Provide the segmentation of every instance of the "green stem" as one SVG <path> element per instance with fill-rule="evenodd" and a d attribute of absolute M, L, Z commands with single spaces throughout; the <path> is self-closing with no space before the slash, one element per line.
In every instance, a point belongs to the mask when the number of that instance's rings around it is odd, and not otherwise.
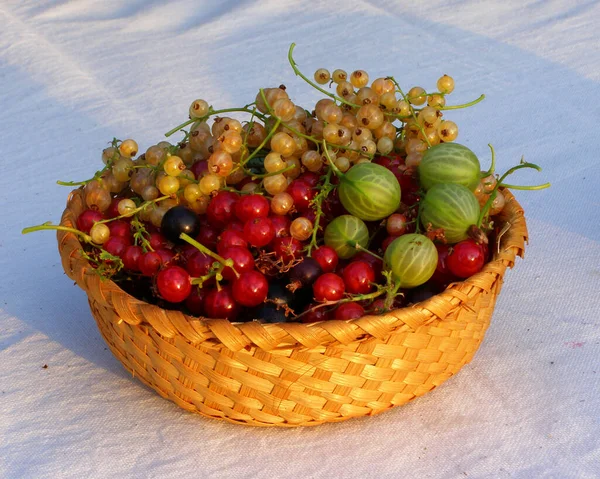
<path fill-rule="evenodd" d="M 232 259 L 226 259 L 215 253 L 185 233 L 181 233 L 179 237 L 183 240 L 197 248 L 200 251 L 206 255 L 211 257 L 220 263 L 225 267 L 230 267 L 235 273 L 236 277 L 240 276 L 233 266 L 235 265 Z"/>
<path fill-rule="evenodd" d="M 347 241 L 347 245 L 354 247 L 355 249 L 359 251 L 363 251 L 368 254 L 374 257 L 383 262 L 384 261 L 382 257 L 371 251 L 367 248 L 362 247 L 359 243 L 349 240 L 351 241 Z"/>
<path fill-rule="evenodd" d="M 539 172 L 543 169 L 537 165 L 532 163 L 524 162 L 522 159 L 520 164 L 513 167 L 508 170 L 499 178 L 498 183 L 502 183 L 505 178 L 520 169 L 527 168 L 535 169 L 535 170 Z"/>
<path fill-rule="evenodd" d="M 282 121 L 281 125 L 286 128 L 288 129 L 295 134 L 300 137 L 302 137 L 314 143 L 317 143 L 317 140 L 311 136 L 305 134 L 299 131 L 293 127 Z"/>
<path fill-rule="evenodd" d="M 231 108 L 216 110 L 209 110 L 209 113 L 203 117 L 199 118 L 190 119 L 179 125 L 175 127 L 166 133 L 165 132 L 165 137 L 169 137 L 175 133 L 183 128 L 196 122 L 201 123 L 199 122 L 205 121 L 211 116 L 216 115 L 221 113 L 236 112 L 240 112 L 253 113 L 253 111 L 246 107 L 240 108 Z M 263 120 L 265 120 L 265 116 L 258 113 L 254 114 Z"/>
<path fill-rule="evenodd" d="M 102 173 L 106 172 L 119 157 L 120 156 L 119 152 L 118 147 L 120 140 L 113 138 L 111 145 L 115 150 L 115 151 L 112 157 L 108 159 L 106 165 L 102 169 L 97 171 L 92 178 L 84 181 L 76 182 L 71 181 L 67 182 L 58 180 L 56 183 L 59 185 L 72 187 L 73 186 L 81 186 L 86 185 L 92 181 L 97 180 L 101 180 Z"/>
<path fill-rule="evenodd" d="M 488 144 L 489 149 L 490 147 L 491 153 L 491 164 L 490 169 L 480 175 L 482 176 L 480 177 L 484 178 L 494 173 L 495 169 L 495 151 L 492 145 Z"/>
<path fill-rule="evenodd" d="M 394 298 L 396 297 L 400 288 L 400 282 L 397 283 L 392 286 L 391 280 L 391 276 L 392 275 L 388 276 L 388 287 L 391 288 L 387 290 L 386 294 L 386 298 L 384 304 L 384 306 L 386 310 L 390 310 L 393 303 Z"/>
<path fill-rule="evenodd" d="M 53 225 L 48 222 L 41 225 L 33 226 L 22 229 L 22 234 L 26 234 L 37 231 L 46 230 L 57 230 L 69 232 L 73 233 L 81 237 L 84 241 L 88 243 L 92 243 L 92 237 L 74 228 L 67 227 L 58 225 Z"/>
<path fill-rule="evenodd" d="M 440 110 L 453 110 L 465 108 L 472 106 L 480 102 L 485 99 L 485 95 L 481 94 L 478 98 L 470 102 L 463 104 L 459 105 L 445 106 L 440 108 Z"/>
<path fill-rule="evenodd" d="M 191 280 L 191 284 L 194 285 L 198 285 L 202 286 L 204 282 L 211 278 L 216 276 L 221 271 L 214 270 L 205 275 L 198 278 L 194 278 Z"/>
<path fill-rule="evenodd" d="M 85 185 L 91 181 L 92 180 L 86 180 L 78 182 L 72 181 L 63 181 L 60 180 L 56 181 L 56 184 L 63 186 L 81 186 Z"/>
<path fill-rule="evenodd" d="M 548 188 L 552 185 L 548 182 L 540 185 L 525 186 L 517 185 L 513 185 L 504 183 L 500 183 L 500 186 L 504 188 L 512 189 L 517 190 L 540 190 Z"/>
<path fill-rule="evenodd" d="M 326 140 L 323 140 L 323 146 L 324 154 L 326 157 L 331 167 L 334 172 L 338 177 L 343 178 L 345 175 L 334 163 L 329 154 L 329 153 Z"/>
<path fill-rule="evenodd" d="M 415 221 L 415 233 L 420 234 L 421 232 L 421 224 L 420 220 L 422 208 L 421 207 L 421 203 L 424 196 L 424 194 L 420 191 L 419 193 L 420 201 L 416 204 L 417 208 L 417 215 L 414 221 Z"/>
<path fill-rule="evenodd" d="M 414 123 L 417 125 L 425 141 L 430 148 L 431 144 L 426 135 L 423 126 L 419 124 L 417 117 L 413 108 L 407 96 L 402 89 L 394 77 L 386 77 L 393 82 L 396 87 L 397 87 L 398 91 L 409 106 Z"/>
<path fill-rule="evenodd" d="M 111 218 L 105 219 L 106 220 L 97 221 L 98 224 L 111 222 L 115 220 L 130 217 L 143 210 L 151 204 L 160 202 L 167 199 L 172 196 L 166 195 L 155 199 L 147 201 L 143 203 L 138 207 L 134 209 L 126 214 Z"/>
<path fill-rule="evenodd" d="M 310 80 L 305 76 L 302 73 L 297 67 L 297 65 L 293 57 L 293 51 L 296 45 L 294 42 L 290 46 L 288 54 L 288 59 L 291 66 L 296 75 L 301 77 L 307 83 L 317 90 L 331 98 L 349 106 L 358 108 L 361 106 L 349 102 L 344 99 L 333 94 L 325 90 Z"/>
<path fill-rule="evenodd" d="M 295 165 L 290 165 L 278 171 L 257 175 L 252 175 L 252 180 L 262 178 L 273 176 L 280 174 L 282 174 L 295 168 L 297 166 Z"/>
<path fill-rule="evenodd" d="M 328 301 L 319 304 L 313 307 L 294 317 L 294 321 L 295 320 L 315 310 L 323 307 L 330 306 L 339 305 L 344 303 L 362 301 L 376 298 L 380 296 L 385 293 L 385 290 L 379 290 L 372 293 L 360 295 L 356 295 L 336 301 Z"/>
<path fill-rule="evenodd" d="M 258 147 L 254 150 L 250 156 L 243 161 L 242 166 L 248 163 L 251 159 L 255 157 L 267 143 L 275 133 L 281 122 L 281 119 L 277 118 L 276 122 L 273 127 L 269 132 Z M 269 109 L 269 107 L 263 90 L 261 87 L 260 93 L 263 100 Z M 245 172 L 247 170 L 244 168 Z"/>
<path fill-rule="evenodd" d="M 185 122 L 175 127 L 171 130 L 166 133 L 165 132 L 165 137 L 169 137 L 178 131 L 193 123 L 197 121 L 197 119 L 190 119 Z"/>
<path fill-rule="evenodd" d="M 137 216 L 134 216 L 131 222 L 132 226 L 134 227 L 136 231 L 134 234 L 134 239 L 139 241 L 144 252 L 154 251 L 149 241 L 144 235 L 149 235 L 143 224 L 138 220 Z"/>
<path fill-rule="evenodd" d="M 317 247 L 317 237 L 320 226 L 319 227 L 320 220 L 323 214 L 322 209 L 322 204 L 333 188 L 333 187 L 330 181 L 332 172 L 332 169 L 328 169 L 320 191 L 313 200 L 312 203 L 316 209 L 315 218 L 313 225 L 313 230 L 311 236 L 311 240 L 307 248 L 307 255 L 311 257 L 312 250 Z"/>
<path fill-rule="evenodd" d="M 477 225 L 480 228 L 490 209 L 497 195 L 498 188 L 505 187 L 522 190 L 538 190 L 548 188 L 550 183 L 534 186 L 528 186 L 508 185 L 503 182 L 505 178 L 520 169 L 527 168 L 535 169 L 537 172 L 541 171 L 541 167 L 535 164 L 526 162 L 522 159 L 520 164 L 507 170 L 498 180 L 488 199 L 481 210 L 478 220 Z"/>

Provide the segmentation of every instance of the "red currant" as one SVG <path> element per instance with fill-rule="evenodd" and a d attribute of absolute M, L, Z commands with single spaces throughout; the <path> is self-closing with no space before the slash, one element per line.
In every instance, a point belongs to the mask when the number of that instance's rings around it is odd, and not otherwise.
<path fill-rule="evenodd" d="M 166 247 L 168 243 L 167 239 L 161 234 L 158 232 L 152 232 L 149 237 L 148 239 L 149 245 L 150 243 L 151 248 L 155 250 L 159 248 Z"/>
<path fill-rule="evenodd" d="M 390 170 L 399 166 L 403 164 L 402 158 L 398 155 L 391 154 L 387 156 L 379 156 L 374 159 L 373 162 L 382 166 Z"/>
<path fill-rule="evenodd" d="M 192 314 L 196 316 L 200 316 L 204 315 L 204 303 L 206 295 L 206 290 L 202 289 L 197 286 L 193 286 L 191 292 L 184 302 L 187 308 Z"/>
<path fill-rule="evenodd" d="M 448 270 L 454 275 L 459 278 L 467 278 L 478 272 L 483 268 L 485 261 L 484 252 L 480 245 L 470 238 L 457 243 L 452 247 L 452 251 L 448 254 L 447 261 Z"/>
<path fill-rule="evenodd" d="M 298 240 L 290 236 L 284 237 L 276 238 L 273 242 L 273 250 L 275 253 L 276 258 L 287 264 L 303 256 L 302 250 L 304 245 Z"/>
<path fill-rule="evenodd" d="M 344 268 L 343 275 L 343 279 L 347 292 L 354 294 L 364 294 L 369 293 L 372 289 L 372 284 L 375 280 L 375 273 L 371 265 L 364 261 L 353 261 Z"/>
<path fill-rule="evenodd" d="M 243 232 L 244 223 L 238 220 L 239 219 L 234 219 L 227 225 L 227 229 L 239 232 Z"/>
<path fill-rule="evenodd" d="M 341 215 L 348 214 L 347 210 L 343 206 L 339 197 L 338 189 L 336 188 L 329 194 L 323 203 L 322 207 L 324 215 L 330 220 L 336 217 Z"/>
<path fill-rule="evenodd" d="M 165 248 L 160 248 L 154 251 L 161 256 L 161 260 L 163 265 L 166 265 L 172 262 L 175 258 L 175 254 L 172 250 Z"/>
<path fill-rule="evenodd" d="M 383 268 L 383 264 L 382 260 L 364 251 L 359 251 L 352 259 L 352 261 L 363 261 L 369 264 L 373 268 L 377 282 L 378 280 L 379 277 L 380 279 Z"/>
<path fill-rule="evenodd" d="M 193 255 L 191 255 L 186 263 L 186 269 L 192 277 L 198 278 L 207 274 L 215 261 L 214 259 L 197 250 Z"/>
<path fill-rule="evenodd" d="M 307 306 L 304 311 L 309 311 L 299 318 L 303 323 L 312 323 L 317 322 L 324 321 L 329 319 L 331 315 L 330 310 L 326 307 L 321 307 L 316 309 L 312 309 L 319 305 L 312 303 Z"/>
<path fill-rule="evenodd" d="M 118 210 L 118 205 L 120 201 L 124 199 L 123 197 L 116 197 L 112 199 L 112 200 L 109 207 L 108 208 L 105 213 L 108 219 L 109 218 L 114 218 L 120 216 Z"/>
<path fill-rule="evenodd" d="M 108 222 L 107 225 L 110 231 L 110 237 L 119 236 L 127 240 L 131 244 L 132 237 L 131 234 L 131 227 L 129 222 L 119 219 L 112 221 Z"/>
<path fill-rule="evenodd" d="M 321 246 L 313 251 L 311 256 L 318 262 L 322 269 L 324 273 L 328 273 L 333 272 L 336 268 L 338 264 L 339 260 L 338 256 L 334 249 L 328 246 Z"/>
<path fill-rule="evenodd" d="M 232 288 L 233 296 L 236 302 L 247 307 L 254 307 L 264 302 L 267 296 L 269 286 L 267 280 L 263 274 L 257 271 L 253 270 L 242 273 L 239 278 L 236 278 L 233 283 Z"/>
<path fill-rule="evenodd" d="M 219 240 L 217 244 L 217 251 L 220 255 L 226 248 L 233 246 L 237 246 L 241 247 L 246 248 L 248 247 L 248 243 L 244 237 L 243 232 L 227 229 L 221 235 Z"/>
<path fill-rule="evenodd" d="M 129 240 L 123 238 L 119 236 L 115 236 L 109 238 L 103 246 L 106 251 L 112 255 L 122 257 L 126 249 L 130 244 Z"/>
<path fill-rule="evenodd" d="M 139 259 L 138 263 L 141 273 L 146 276 L 152 276 L 159 270 L 162 265 L 162 257 L 156 251 L 151 251 L 146 253 Z"/>
<path fill-rule="evenodd" d="M 318 278 L 313 287 L 314 298 L 318 301 L 336 301 L 342 299 L 345 289 L 344 281 L 341 277 L 333 273 L 326 273 Z"/>
<path fill-rule="evenodd" d="M 340 305 L 335 311 L 335 319 L 344 320 L 356 319 L 362 317 L 365 313 L 364 309 L 361 305 L 356 302 L 348 302 Z"/>
<path fill-rule="evenodd" d="M 160 271 L 156 277 L 156 286 L 161 297 L 167 301 L 172 303 L 176 303 L 184 301 L 190 293 L 192 288 L 190 276 L 184 269 L 178 266 L 168 266 Z"/>
<path fill-rule="evenodd" d="M 270 243 L 275 237 L 275 230 L 269 218 L 265 217 L 259 217 L 246 222 L 244 226 L 244 236 L 251 245 L 257 247 L 263 247 Z"/>
<path fill-rule="evenodd" d="M 382 248 L 384 252 L 386 251 L 389 246 L 393 241 L 399 237 L 400 236 L 395 235 L 386 236 L 382 243 Z"/>
<path fill-rule="evenodd" d="M 232 259 L 234 264 L 233 267 L 238 274 L 253 270 L 255 266 L 254 258 L 252 254 L 248 249 L 236 246 L 227 248 L 223 251 L 222 256 L 225 259 Z M 229 267 L 225 267 L 222 272 L 223 277 L 228 280 L 234 280 L 236 276 L 233 270 Z"/>
<path fill-rule="evenodd" d="M 77 229 L 89 235 L 91 228 L 96 222 L 104 219 L 104 216 L 101 212 L 93 210 L 85 210 L 77 219 L 76 223 Z"/>
<path fill-rule="evenodd" d="M 206 174 L 208 173 L 208 162 L 205 160 L 199 160 L 192 164 L 191 168 L 190 166 L 190 171 L 193 173 L 195 178 L 199 180 L 200 179 Z"/>
<path fill-rule="evenodd" d="M 217 227 L 226 225 L 228 223 L 233 219 L 235 212 L 235 206 L 239 198 L 237 194 L 227 191 L 220 191 L 210 202 L 206 214 L 206 216 L 210 224 Z"/>
<path fill-rule="evenodd" d="M 186 243 L 179 248 L 179 254 L 182 260 L 182 264 L 186 264 L 189 259 L 198 252 L 198 249 L 194 246 Z"/>
<path fill-rule="evenodd" d="M 451 282 L 454 278 L 453 274 L 448 270 L 447 260 L 450 248 L 450 246 L 445 244 L 436 244 L 436 248 L 438 252 L 438 260 L 436 269 L 431 279 L 433 281 L 440 285 L 442 285 Z"/>
<path fill-rule="evenodd" d="M 265 217 L 269 215 L 270 207 L 269 201 L 264 196 L 256 194 L 243 196 L 236 204 L 235 211 L 236 216 L 244 223 L 254 218 Z"/>
<path fill-rule="evenodd" d="M 389 216 L 386 221 L 386 228 L 389 235 L 394 236 L 398 236 L 406 233 L 407 227 L 407 219 L 405 215 L 396 213 Z"/>
<path fill-rule="evenodd" d="M 219 235 L 219 231 L 213 227 L 207 226 L 202 226 L 199 233 L 196 238 L 198 242 L 212 250 L 215 250 Z"/>
<path fill-rule="evenodd" d="M 208 318 L 225 318 L 231 320 L 233 320 L 239 311 L 239 307 L 236 303 L 230 286 L 223 286 L 220 290 L 216 289 L 209 290 L 206 295 L 204 302 L 204 309 Z"/>
<path fill-rule="evenodd" d="M 275 215 L 269 217 L 273 226 L 275 230 L 275 237 L 277 238 L 285 236 L 289 236 L 290 232 L 289 231 L 291 221 L 288 216 L 284 216 Z"/>
<path fill-rule="evenodd" d="M 140 271 L 139 264 L 140 259 L 143 255 L 142 247 L 131 245 L 126 248 L 122 257 L 123 264 L 126 269 L 132 271 Z"/>
<path fill-rule="evenodd" d="M 297 180 L 292 181 L 286 190 L 292 197 L 294 201 L 294 206 L 298 212 L 302 212 L 308 209 L 312 200 L 316 196 L 316 191 L 312 188 L 305 182 L 297 179 Z"/>
<path fill-rule="evenodd" d="M 312 188 L 316 187 L 319 183 L 320 177 L 318 174 L 311 172 L 307 171 L 299 176 L 299 177 L 296 179 L 305 183 Z"/>

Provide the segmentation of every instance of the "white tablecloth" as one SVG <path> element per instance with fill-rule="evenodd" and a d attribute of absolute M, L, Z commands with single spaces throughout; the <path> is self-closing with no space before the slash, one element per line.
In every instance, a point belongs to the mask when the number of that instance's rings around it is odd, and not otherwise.
<path fill-rule="evenodd" d="M 189 477 L 600 478 L 600 225 L 598 126 L 600 119 L 600 5 L 595 1 L 537 1 L 395 2 L 391 0 L 267 1 L 47 0 L 0 2 L 0 165 L 0 478 L 54 477 Z M 520 173 L 512 182 L 529 183 L 552 182 L 551 190 L 517 193 L 526 211 L 531 236 L 526 256 L 508 276 L 485 341 L 472 363 L 438 389 L 406 406 L 375 416 L 338 424 L 290 430 L 246 428 L 188 414 L 141 385 L 125 371 L 104 345 L 89 311 L 85 295 L 62 273 L 53 233 L 19 234 L 22 227 L 60 218 L 67 192 L 53 181 L 86 179 L 98 168 L 101 149 L 113 138 L 135 137 L 144 149 L 185 118 L 190 101 L 201 97 L 225 108 L 250 102 L 259 88 L 286 84 L 292 98 L 307 105 L 317 97 L 290 69 L 285 56 L 290 42 L 297 42 L 296 60 L 308 75 L 318 67 L 368 70 L 372 77 L 393 74 L 406 88 L 416 84 L 433 89 L 440 74 L 451 74 L 457 82 L 451 101 L 460 104 L 485 92 L 487 100 L 472 109 L 446 113 L 460 125 L 459 141 L 471 147 L 488 165 L 488 142 L 496 146 L 499 172 L 517 163 L 521 156 L 544 167 L 542 173 Z"/>

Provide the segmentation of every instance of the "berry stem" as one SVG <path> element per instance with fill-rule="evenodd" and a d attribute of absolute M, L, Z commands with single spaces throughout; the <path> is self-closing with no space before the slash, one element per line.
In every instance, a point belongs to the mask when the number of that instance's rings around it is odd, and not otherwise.
<path fill-rule="evenodd" d="M 445 106 L 438 109 L 443 110 L 454 110 L 458 109 L 467 108 L 476 104 L 480 102 L 485 99 L 485 94 L 481 94 L 479 97 L 474 100 L 470 102 L 458 105 Z"/>
<path fill-rule="evenodd" d="M 64 181 L 58 180 L 57 179 L 56 184 L 62 186 L 81 186 L 85 185 L 91 181 L 92 181 L 90 178 L 90 180 L 86 180 L 77 182 L 73 181 Z"/>
<path fill-rule="evenodd" d="M 199 119 L 190 119 L 185 122 L 175 127 L 171 130 L 166 133 L 165 132 L 165 137 L 169 137 L 175 133 L 183 128 L 196 122 Z"/>
<path fill-rule="evenodd" d="M 254 112 L 247 107 L 252 105 L 250 104 L 245 107 L 237 108 L 231 108 L 216 110 L 210 109 L 208 114 L 203 117 L 199 118 L 190 119 L 175 127 L 166 133 L 165 132 L 165 137 L 169 137 L 178 131 L 196 122 L 200 123 L 207 120 L 211 116 L 223 113 L 234 112 L 239 112 L 252 113 Z M 264 115 L 257 113 L 253 113 L 264 121 L 265 119 Z"/>
<path fill-rule="evenodd" d="M 74 228 L 67 227 L 58 225 L 54 225 L 49 222 L 43 223 L 45 224 L 25 228 L 22 230 L 22 234 L 26 234 L 37 231 L 46 230 L 57 230 L 70 232 L 75 234 L 79 236 L 87 243 L 93 244 L 91 236 L 78 230 Z"/>
<path fill-rule="evenodd" d="M 192 278 L 191 280 L 191 284 L 194 285 L 198 285 L 202 288 L 203 283 L 211 278 L 216 276 L 220 271 L 219 270 L 215 270 L 210 272 L 206 275 L 196 278 Z"/>
<path fill-rule="evenodd" d="M 121 142 L 122 141 L 115 138 L 111 141 L 111 145 L 115 150 L 115 151 L 112 157 L 108 159 L 107 164 L 100 170 L 96 171 L 93 177 L 87 180 L 77 182 L 71 181 L 62 181 L 58 180 L 56 183 L 61 186 L 82 186 L 86 185 L 92 181 L 97 180 L 102 181 L 101 175 L 106 172 L 119 157 L 118 147 Z"/>
<path fill-rule="evenodd" d="M 419 123 L 413 107 L 412 106 L 407 96 L 393 76 L 390 76 L 386 78 L 393 82 L 396 87 L 403 98 L 409 106 L 414 123 L 418 126 L 421 133 L 425 141 L 430 148 L 431 144 L 425 133 L 423 126 Z"/>
<path fill-rule="evenodd" d="M 132 225 L 136 231 L 134 234 L 134 240 L 136 244 L 140 242 L 143 252 L 154 251 L 150 243 L 146 237 L 146 235 L 149 235 L 142 222 L 138 220 L 137 216 L 134 216 L 131 222 L 131 226 Z"/>
<path fill-rule="evenodd" d="M 267 110 L 270 115 L 278 120 L 280 125 L 283 126 L 298 136 L 306 139 L 317 145 L 317 149 L 319 145 L 316 139 L 311 136 L 305 134 L 299 131 L 295 128 L 280 120 L 274 113 L 270 105 L 267 100 L 263 89 L 259 89 L 260 93 L 264 103 Z M 273 128 L 276 130 L 278 125 Z"/>
<path fill-rule="evenodd" d="M 344 99 L 333 94 L 325 90 L 314 83 L 310 80 L 299 70 L 295 61 L 293 58 L 293 51 L 296 45 L 294 42 L 290 46 L 288 53 L 288 59 L 291 66 L 296 75 L 301 77 L 307 83 L 317 90 L 331 98 L 349 106 L 357 108 L 361 106 L 349 102 Z"/>
<path fill-rule="evenodd" d="M 551 186 L 549 182 L 541 185 L 531 186 L 508 185 L 503 182 L 505 178 L 520 169 L 527 168 L 535 169 L 537 172 L 541 171 L 541 167 L 536 164 L 525 162 L 522 157 L 520 164 L 509 169 L 500 177 L 486 202 L 481 210 L 478 220 L 477 225 L 480 228 L 483 222 L 487 217 L 493 203 L 497 195 L 498 188 L 505 187 L 522 190 L 538 190 L 547 188 Z"/>
<path fill-rule="evenodd" d="M 295 168 L 297 166 L 295 165 L 290 165 L 280 170 L 263 174 L 253 175 L 252 176 L 252 180 L 264 178 L 277 175 L 282 174 Z"/>
<path fill-rule="evenodd" d="M 320 226 L 319 227 L 320 220 L 323 214 L 322 208 L 322 204 L 334 187 L 330 181 L 331 179 L 332 169 L 328 169 L 326 174 L 323 178 L 324 180 L 319 192 L 312 201 L 312 205 L 316 208 L 314 224 L 310 242 L 306 249 L 308 256 L 311 256 L 312 250 L 318 246 L 317 237 Z"/>
<path fill-rule="evenodd" d="M 185 233 L 181 233 L 179 238 L 185 241 L 195 247 L 200 251 L 206 255 L 211 257 L 220 263 L 225 267 L 229 267 L 233 270 L 237 277 L 240 276 L 233 266 L 233 259 L 226 259 L 215 253 Z"/>
<path fill-rule="evenodd" d="M 251 171 L 250 173 L 246 170 L 245 165 L 260 152 L 270 139 L 275 133 L 281 122 L 282 121 L 278 117 L 273 127 L 266 136 L 258 147 L 241 163 L 245 170 L 247 174 L 251 175 Z M 267 100 L 263 89 L 261 87 L 260 93 L 263 100 L 269 109 Z"/>
<path fill-rule="evenodd" d="M 524 185 L 514 185 L 503 183 L 500 184 L 501 187 L 506 188 L 517 190 L 540 190 L 545 189 L 550 187 L 552 185 L 548 182 L 540 185 L 522 186 Z"/>
<path fill-rule="evenodd" d="M 345 176 L 345 175 L 334 163 L 329 154 L 329 153 L 326 140 L 323 140 L 323 148 L 324 154 L 326 157 L 329 163 L 331 168 L 336 175 L 337 176 L 341 178 Z"/>
<path fill-rule="evenodd" d="M 488 144 L 489 149 L 490 147 L 491 153 L 491 164 L 490 169 L 480 175 L 482 176 L 480 177 L 484 178 L 494 173 L 496 160 L 495 159 L 495 152 L 494 147 L 490 144 Z"/>
<path fill-rule="evenodd" d="M 170 195 L 166 195 L 155 199 L 147 201 L 143 203 L 138 207 L 125 214 L 103 220 L 98 221 L 95 223 L 107 223 L 119 219 L 130 217 L 143 210 L 151 204 L 160 202 L 167 199 L 171 197 Z"/>
<path fill-rule="evenodd" d="M 420 234 L 421 232 L 421 224 L 420 220 L 422 208 L 421 207 L 421 200 L 422 200 L 424 196 L 424 191 L 420 191 L 418 192 L 420 200 L 417 204 L 417 215 L 414 221 L 415 223 L 415 233 Z"/>
<path fill-rule="evenodd" d="M 386 277 L 386 287 L 385 289 L 386 293 L 386 297 L 384 303 L 384 307 L 386 310 L 390 310 L 392 306 L 394 300 L 397 295 L 400 288 L 400 282 L 394 283 L 393 281 L 391 272 L 386 272 L 387 274 L 383 273 Z"/>
<path fill-rule="evenodd" d="M 326 301 L 315 306 L 309 309 L 294 317 L 295 320 L 307 314 L 323 307 L 330 306 L 339 305 L 344 303 L 361 301 L 365 300 L 374 299 L 380 296 L 386 292 L 382 289 L 368 294 L 356 295 L 336 301 Z"/>
<path fill-rule="evenodd" d="M 353 247 L 357 250 L 359 251 L 363 251 L 368 254 L 374 257 L 383 262 L 383 257 L 382 257 L 371 251 L 367 248 L 362 247 L 360 244 L 354 241 L 348 241 L 347 243 L 348 245 Z"/>

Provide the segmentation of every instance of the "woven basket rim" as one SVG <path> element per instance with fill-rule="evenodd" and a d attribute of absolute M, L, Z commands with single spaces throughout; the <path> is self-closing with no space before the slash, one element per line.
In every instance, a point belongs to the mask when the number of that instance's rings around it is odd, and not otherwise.
<path fill-rule="evenodd" d="M 492 289 L 498 281 L 502 282 L 505 269 L 513 266 L 516 256 L 524 257 L 524 243 L 528 240 L 527 228 L 522 208 L 508 189 L 502 189 L 506 199 L 505 209 L 497 218 L 510 226 L 493 246 L 492 258 L 480 272 L 460 282 L 451 283 L 445 290 L 426 300 L 379 315 L 367 315 L 353 320 L 329 320 L 312 323 L 291 322 L 287 323 L 233 322 L 227 320 L 190 316 L 176 310 L 166 310 L 154 304 L 148 303 L 127 293 L 111 280 L 102 279 L 96 274 L 88 261 L 79 252 L 83 247 L 74 232 L 57 231 L 58 244 L 65 272 L 90 296 L 100 297 L 114 307 L 120 314 L 121 320 L 133 325 L 142 325 L 153 329 L 161 336 L 168 338 L 179 336 L 193 344 L 203 343 L 217 347 L 221 345 L 233 351 L 257 347 L 267 351 L 276 349 L 311 348 L 328 345 L 334 342 L 348 344 L 353 341 L 380 338 L 399 330 L 414 330 L 418 327 L 444 318 L 448 312 L 461 307 L 470 308 L 467 302 L 475 295 Z M 60 225 L 73 227 L 78 215 L 84 207 L 82 188 L 70 192 Z"/>

